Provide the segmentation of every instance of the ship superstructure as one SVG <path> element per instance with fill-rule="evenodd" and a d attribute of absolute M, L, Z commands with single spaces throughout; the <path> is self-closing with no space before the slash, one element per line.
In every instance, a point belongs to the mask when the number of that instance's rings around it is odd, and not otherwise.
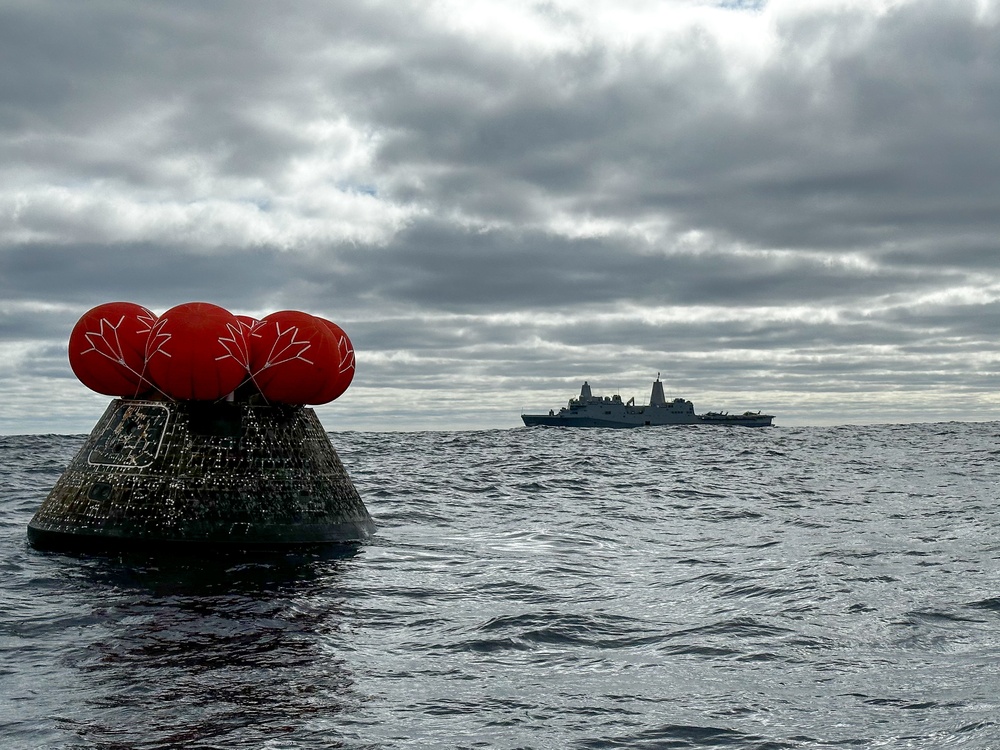
<path fill-rule="evenodd" d="M 682 398 L 666 399 L 659 374 L 653 383 L 648 406 L 636 405 L 633 397 L 624 403 L 620 395 L 604 396 L 594 396 L 588 381 L 583 383 L 579 397 L 571 398 L 566 406 L 556 411 L 551 409 L 548 414 L 521 414 L 525 426 L 602 427 L 625 428 L 631 427 L 677 425 L 730 425 L 754 427 L 770 426 L 774 416 L 750 411 L 736 415 L 720 412 L 696 413 L 692 402 Z"/>

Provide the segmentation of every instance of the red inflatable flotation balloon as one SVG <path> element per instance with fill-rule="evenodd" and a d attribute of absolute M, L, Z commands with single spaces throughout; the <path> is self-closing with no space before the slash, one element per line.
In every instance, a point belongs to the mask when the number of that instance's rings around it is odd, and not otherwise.
<path fill-rule="evenodd" d="M 72 331 L 69 341 L 69 359 L 73 372 L 84 385 L 99 393 L 113 396 L 134 397 L 151 389 L 152 385 L 144 376 L 146 343 L 151 328 L 157 317 L 146 308 L 131 302 L 111 302 L 94 307 L 81 317 Z"/>
<path fill-rule="evenodd" d="M 247 376 L 248 353 L 240 322 L 232 313 L 216 305 L 200 302 L 193 302 L 175 306 L 161 315 L 150 334 L 146 349 L 147 371 L 153 381 L 166 395 L 178 400 L 217 400 L 233 392 Z"/>
<path fill-rule="evenodd" d="M 252 316 L 242 315 L 239 314 L 234 317 L 240 322 L 242 330 L 246 339 L 249 340 L 249 335 L 256 327 L 260 325 L 260 321 Z"/>
<path fill-rule="evenodd" d="M 335 377 L 328 383 L 326 388 L 321 395 L 322 400 L 315 403 L 326 403 L 334 400 L 343 394 L 350 385 L 355 375 L 356 365 L 354 347 L 346 333 L 336 324 L 323 318 L 317 318 L 329 328 L 333 335 L 338 348 L 339 366 Z"/>
<path fill-rule="evenodd" d="M 323 404 L 324 391 L 339 372 L 340 359 L 338 347 L 332 332 L 322 320 L 304 312 L 287 310 L 269 314 L 263 318 L 250 336 L 250 371 L 253 382 L 267 401 L 294 404 Z"/>

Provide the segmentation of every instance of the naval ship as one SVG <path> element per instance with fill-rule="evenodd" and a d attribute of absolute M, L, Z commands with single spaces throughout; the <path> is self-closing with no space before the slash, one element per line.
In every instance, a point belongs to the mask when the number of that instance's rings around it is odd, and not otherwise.
<path fill-rule="evenodd" d="M 625 428 L 647 426 L 676 425 L 729 425 L 751 427 L 763 427 L 770 426 L 774 417 L 760 412 L 747 412 L 737 415 L 720 412 L 695 413 L 693 402 L 680 398 L 667 401 L 664 395 L 663 386 L 658 374 L 653 384 L 649 404 L 645 406 L 636 406 L 634 396 L 624 403 L 619 395 L 607 396 L 593 396 L 590 385 L 585 381 L 581 388 L 580 396 L 569 400 L 568 405 L 556 411 L 550 410 L 548 414 L 521 414 L 525 426 L 596 427 Z"/>

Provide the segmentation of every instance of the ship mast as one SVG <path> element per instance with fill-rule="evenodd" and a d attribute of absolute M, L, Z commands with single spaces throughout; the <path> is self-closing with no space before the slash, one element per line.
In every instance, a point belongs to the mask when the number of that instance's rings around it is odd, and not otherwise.
<path fill-rule="evenodd" d="M 664 394 L 662 382 L 660 380 L 660 374 L 658 371 L 657 377 L 652 386 L 652 388 L 649 405 L 652 406 L 661 406 L 666 405 L 666 400 Z"/>

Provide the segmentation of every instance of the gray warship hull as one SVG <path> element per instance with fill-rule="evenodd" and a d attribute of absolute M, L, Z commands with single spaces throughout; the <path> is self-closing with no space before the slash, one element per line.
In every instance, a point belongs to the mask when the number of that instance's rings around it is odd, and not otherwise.
<path fill-rule="evenodd" d="M 717 415 L 711 414 L 695 415 L 695 419 L 655 421 L 655 414 L 643 414 L 627 415 L 620 419 L 606 419 L 577 415 L 540 415 L 522 414 L 521 418 L 525 426 L 574 427 L 617 428 L 631 428 L 647 426 L 686 425 L 703 425 L 757 427 L 772 426 L 773 416 L 753 414 L 745 415 Z"/>
<path fill-rule="evenodd" d="M 177 548 L 268 548 L 359 542 L 374 534 L 375 525 L 313 409 L 290 406 L 262 406 L 245 403 L 164 402 L 116 398 L 28 524 L 28 538 L 33 547 L 44 549 Z"/>
<path fill-rule="evenodd" d="M 649 405 L 643 406 L 634 405 L 634 398 L 624 403 L 619 396 L 594 396 L 588 383 L 584 383 L 579 397 L 571 399 L 567 406 L 556 411 L 551 409 L 548 414 L 521 414 L 524 426 L 576 427 L 585 428 L 631 428 L 647 426 L 692 425 L 759 427 L 771 426 L 774 416 L 758 412 L 746 412 L 739 414 L 712 412 L 696 414 L 692 402 L 678 397 L 668 402 L 664 396 L 661 382 L 658 377 L 653 384 Z"/>

